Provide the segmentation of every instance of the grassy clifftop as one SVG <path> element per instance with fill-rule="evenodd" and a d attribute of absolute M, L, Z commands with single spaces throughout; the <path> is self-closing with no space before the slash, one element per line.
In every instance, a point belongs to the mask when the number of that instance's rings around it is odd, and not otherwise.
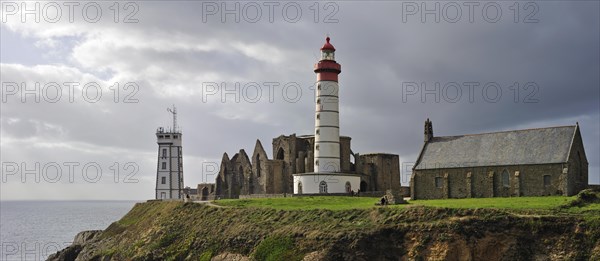
<path fill-rule="evenodd" d="M 480 199 L 431 201 L 416 201 L 407 205 L 373 207 L 374 198 L 344 198 L 322 197 L 218 201 L 219 207 L 195 203 L 167 202 L 150 202 L 137 204 L 128 214 L 92 239 L 82 244 L 75 256 L 82 260 L 94 259 L 173 260 L 343 260 L 448 260 L 600 260 L 600 204 L 592 192 L 591 196 L 569 197 Z M 435 207 L 426 205 L 440 205 L 445 207 Z"/>

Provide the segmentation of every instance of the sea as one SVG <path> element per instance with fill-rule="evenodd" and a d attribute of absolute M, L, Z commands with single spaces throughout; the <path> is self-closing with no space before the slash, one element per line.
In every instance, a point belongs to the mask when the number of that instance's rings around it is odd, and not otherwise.
<path fill-rule="evenodd" d="M 103 230 L 126 214 L 138 201 L 0 201 L 0 239 L 1 243 L 0 260 L 45 260 L 50 255 L 71 244 L 76 234 L 85 230 Z"/>

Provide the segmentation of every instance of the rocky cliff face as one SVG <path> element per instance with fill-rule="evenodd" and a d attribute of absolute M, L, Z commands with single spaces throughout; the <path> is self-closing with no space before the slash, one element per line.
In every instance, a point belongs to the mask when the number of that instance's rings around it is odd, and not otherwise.
<path fill-rule="evenodd" d="M 192 203 L 168 202 L 149 202 L 136 205 L 126 216 L 103 231 L 91 231 L 78 234 L 73 245 L 52 256 L 48 260 L 300 260 L 573 260 L 600 260 L 600 212 L 593 207 L 588 214 L 571 213 L 567 210 L 529 211 L 503 211 L 491 209 L 449 209 L 418 207 L 395 208 L 391 207 L 356 210 L 333 211 L 325 210 L 301 210 L 287 211 L 264 208 L 220 208 Z"/>

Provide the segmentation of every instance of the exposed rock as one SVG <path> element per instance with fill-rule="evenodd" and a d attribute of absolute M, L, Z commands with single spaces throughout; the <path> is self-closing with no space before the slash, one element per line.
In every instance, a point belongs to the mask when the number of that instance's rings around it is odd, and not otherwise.
<path fill-rule="evenodd" d="M 316 251 L 306 254 L 302 260 L 303 261 L 320 261 L 325 260 L 326 253 L 324 252 L 326 251 Z"/>
<path fill-rule="evenodd" d="M 57 253 L 50 255 L 47 259 L 47 261 L 74 261 L 82 250 L 82 246 L 80 245 L 71 245 L 64 249 L 57 252 Z"/>
<path fill-rule="evenodd" d="M 53 261 L 73 261 L 77 259 L 80 253 L 86 244 L 93 241 L 98 236 L 103 232 L 100 230 L 91 230 L 89 231 L 83 231 L 78 233 L 75 237 L 72 244 L 66 248 L 57 252 L 57 253 L 50 255 L 46 260 Z"/>
<path fill-rule="evenodd" d="M 83 245 L 89 242 L 95 238 L 102 233 L 102 230 L 90 230 L 88 231 L 83 231 L 79 233 L 76 235 L 72 244 L 75 245 Z"/>
<path fill-rule="evenodd" d="M 212 258 L 211 261 L 248 261 L 251 259 L 248 257 L 240 254 L 224 252 Z"/>

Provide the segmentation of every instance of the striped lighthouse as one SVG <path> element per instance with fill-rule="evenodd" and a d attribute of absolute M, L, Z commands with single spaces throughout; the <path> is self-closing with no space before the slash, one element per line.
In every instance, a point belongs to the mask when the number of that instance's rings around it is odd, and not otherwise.
<path fill-rule="evenodd" d="M 348 173 L 349 170 L 343 170 L 340 164 L 341 160 L 340 141 L 339 114 L 339 91 L 338 76 L 341 72 L 341 65 L 336 62 L 335 57 L 335 49 L 330 42 L 330 38 L 326 37 L 326 42 L 321 48 L 321 57 L 317 64 L 314 65 L 314 71 L 317 75 L 315 103 L 314 160 L 314 172 L 310 172 L 293 174 L 294 194 L 341 194 L 350 193 L 359 188 L 361 179 L 360 175 L 354 172 Z"/>
<path fill-rule="evenodd" d="M 335 48 L 330 42 L 330 38 L 326 37 L 326 42 L 321 49 L 321 57 L 318 63 L 314 67 L 314 71 L 317 75 L 316 91 L 315 128 L 314 159 L 314 171 L 320 173 L 331 173 L 340 172 L 339 114 L 339 98 L 338 93 L 339 89 L 338 76 L 341 72 L 341 65 L 335 61 Z"/>

